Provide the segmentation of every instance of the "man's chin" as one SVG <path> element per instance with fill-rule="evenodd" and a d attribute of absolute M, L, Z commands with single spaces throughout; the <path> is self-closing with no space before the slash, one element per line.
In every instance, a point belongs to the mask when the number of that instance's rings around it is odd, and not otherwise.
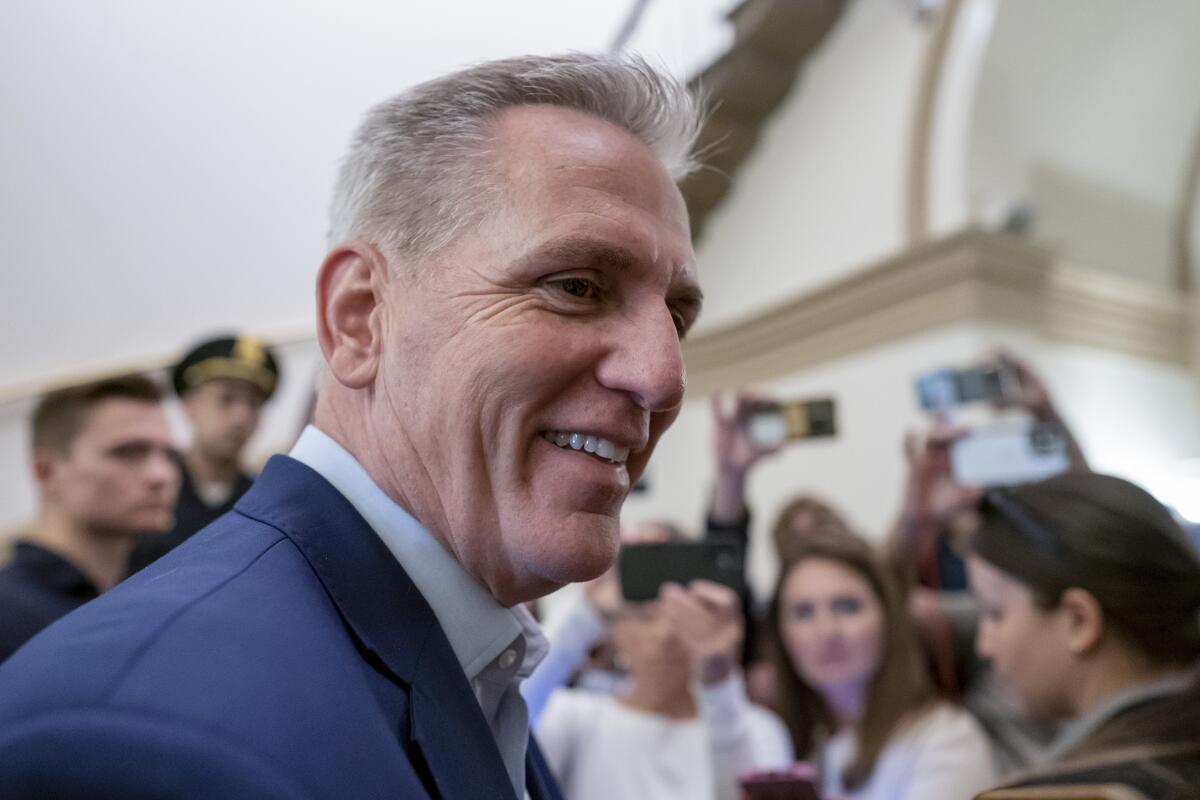
<path fill-rule="evenodd" d="M 615 563 L 619 546 L 619 522 L 614 516 L 591 514 L 575 514 L 566 524 L 561 524 L 553 537 L 543 542 L 537 553 L 531 554 L 536 560 L 538 574 L 547 580 L 561 585 L 591 580 L 600 576 Z"/>
<path fill-rule="evenodd" d="M 135 525 L 133 528 L 141 533 L 148 533 L 153 534 L 169 532 L 174 526 L 174 516 L 173 512 L 166 512 L 164 513 L 147 515 L 141 520 L 141 524 Z"/>

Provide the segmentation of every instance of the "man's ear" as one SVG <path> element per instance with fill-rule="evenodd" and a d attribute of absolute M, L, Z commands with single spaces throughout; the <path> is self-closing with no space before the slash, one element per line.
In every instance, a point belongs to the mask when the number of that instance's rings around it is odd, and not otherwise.
<path fill-rule="evenodd" d="M 57 461 L 56 454 L 46 448 L 34 448 L 32 455 L 32 465 L 33 477 L 39 488 L 44 492 L 53 478 L 56 471 Z"/>
<path fill-rule="evenodd" d="M 360 241 L 350 241 L 340 245 L 328 254 L 319 271 L 317 282 L 317 309 L 318 339 L 333 378 L 349 388 L 362 388 L 372 383 L 378 370 L 383 330 L 382 314 L 388 271 L 386 259 L 374 246 Z"/>
<path fill-rule="evenodd" d="M 1063 592 L 1059 604 L 1059 611 L 1063 616 L 1067 631 L 1067 646 L 1071 653 L 1077 656 L 1084 655 L 1094 650 L 1103 638 L 1105 622 L 1103 610 L 1093 594 L 1084 589 L 1078 588 L 1069 588 Z"/>

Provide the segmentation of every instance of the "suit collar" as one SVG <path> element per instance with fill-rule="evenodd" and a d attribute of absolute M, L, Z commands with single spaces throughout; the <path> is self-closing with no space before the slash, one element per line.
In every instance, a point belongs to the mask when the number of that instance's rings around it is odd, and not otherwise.
<path fill-rule="evenodd" d="M 525 635 L 540 639 L 540 631 L 522 606 L 511 609 L 501 606 L 432 535 L 424 526 L 382 490 L 353 455 L 325 433 L 310 425 L 305 430 L 290 453 L 291 457 L 312 468 L 328 481 L 361 515 L 404 569 L 433 611 L 468 679 L 472 680 L 519 637 Z"/>
<path fill-rule="evenodd" d="M 249 492 L 238 501 L 234 510 L 280 530 L 293 542 L 307 560 L 348 625 L 363 646 L 377 656 L 393 676 L 411 685 L 425 650 L 440 644 L 449 649 L 432 611 L 406 573 L 355 508 L 325 479 L 308 467 L 286 456 L 273 456 Z"/>
<path fill-rule="evenodd" d="M 527 752 L 526 765 L 527 784 L 531 800 L 562 800 L 560 793 L 552 775 L 550 768 L 535 739 L 531 735 Z"/>

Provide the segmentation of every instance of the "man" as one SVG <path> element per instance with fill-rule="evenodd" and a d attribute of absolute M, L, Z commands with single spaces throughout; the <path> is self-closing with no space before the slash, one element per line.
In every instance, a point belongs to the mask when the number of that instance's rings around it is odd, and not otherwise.
<path fill-rule="evenodd" d="M 333 203 L 331 247 L 317 278 L 318 338 L 329 370 L 314 419 L 289 457 L 274 457 L 233 511 L 0 668 L 0 796 L 325 797 L 556 798 L 558 793 L 529 731 L 518 685 L 541 656 L 545 644 L 522 602 L 605 572 L 616 556 L 621 503 L 680 406 L 685 381 L 680 341 L 701 306 L 687 213 L 674 181 L 686 171 L 699 118 L 686 90 L 643 64 L 579 55 L 556 58 L 527 57 L 480 65 L 412 89 L 369 112 L 342 167 Z"/>
<path fill-rule="evenodd" d="M 40 400 L 32 416 L 32 465 L 40 496 L 38 516 L 26 539 L 17 542 L 12 561 L 0 571 L 0 662 L 46 626 L 117 584 L 125 576 L 125 566 L 137 532 L 169 529 L 179 478 L 158 388 L 145 377 L 130 376 L 52 392 Z"/>
<path fill-rule="evenodd" d="M 246 444 L 258 428 L 262 406 L 274 394 L 279 374 L 278 364 L 272 353 L 252 336 L 217 338 L 203 343 L 189 351 L 172 371 L 173 385 L 191 426 L 192 441 L 182 460 L 182 479 L 173 528 L 165 534 L 153 533 L 140 537 L 130 560 L 130 572 L 136 572 L 180 544 L 196 532 L 232 509 L 237 500 L 250 488 L 252 478 L 243 471 L 241 459 Z"/>

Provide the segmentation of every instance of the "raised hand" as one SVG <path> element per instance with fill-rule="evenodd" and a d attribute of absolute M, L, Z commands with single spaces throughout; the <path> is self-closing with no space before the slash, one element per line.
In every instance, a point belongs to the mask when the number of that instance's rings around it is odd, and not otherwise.
<path fill-rule="evenodd" d="M 706 580 L 694 580 L 686 587 L 668 583 L 662 587 L 659 597 L 661 613 L 670 621 L 675 632 L 688 652 L 694 673 L 703 684 L 717 683 L 728 677 L 736 667 L 744 633 L 744 624 L 738 595 L 727 587 Z"/>

